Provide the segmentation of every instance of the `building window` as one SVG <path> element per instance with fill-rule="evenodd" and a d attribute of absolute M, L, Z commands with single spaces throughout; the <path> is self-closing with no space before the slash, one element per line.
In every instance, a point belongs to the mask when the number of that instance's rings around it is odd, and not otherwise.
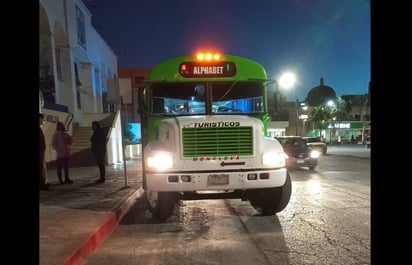
<path fill-rule="evenodd" d="M 363 116 L 363 120 L 366 121 L 370 121 L 371 118 L 369 114 L 367 114 Z"/>
<path fill-rule="evenodd" d="M 85 26 L 85 18 L 83 13 L 81 10 L 77 5 L 76 8 L 76 14 L 77 30 L 78 44 L 84 48 L 85 49 L 86 49 L 86 45 Z"/>
<path fill-rule="evenodd" d="M 360 121 L 361 120 L 360 117 L 362 117 L 358 114 L 354 114 L 352 120 L 355 121 Z"/>
<path fill-rule="evenodd" d="M 76 95 L 77 105 L 78 109 L 81 109 L 81 94 L 80 89 L 81 83 L 79 78 L 78 69 L 77 63 L 74 63 L 75 76 L 76 84 Z"/>
<path fill-rule="evenodd" d="M 55 103 L 55 88 L 54 79 L 53 75 L 51 75 L 52 70 L 49 64 L 45 64 L 40 66 L 39 90 L 41 91 L 41 92 L 45 102 L 48 102 Z"/>

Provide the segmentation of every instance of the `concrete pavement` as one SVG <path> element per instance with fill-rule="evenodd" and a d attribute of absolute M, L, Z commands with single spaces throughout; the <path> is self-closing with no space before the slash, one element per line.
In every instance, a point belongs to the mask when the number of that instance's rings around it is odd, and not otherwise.
<path fill-rule="evenodd" d="M 129 209 L 143 193 L 141 186 L 141 172 L 140 159 L 133 159 L 126 162 L 126 168 L 123 163 L 106 167 L 106 182 L 101 184 L 94 183 L 98 178 L 99 174 L 97 166 L 70 168 L 70 178 L 75 182 L 71 184 L 59 184 L 55 168 L 48 168 L 48 178 L 51 185 L 50 191 L 39 191 L 39 265 L 71 265 L 84 264 L 88 257 L 110 233 Z"/>
<path fill-rule="evenodd" d="M 116 227 L 122 218 L 136 201 L 143 196 L 141 162 L 140 158 L 135 158 L 126 162 L 126 168 L 123 163 L 107 166 L 106 183 L 97 184 L 93 182 L 98 179 L 99 174 L 97 166 L 80 167 L 70 168 L 70 178 L 75 182 L 71 184 L 59 184 L 55 168 L 48 168 L 48 175 L 51 191 L 39 191 L 39 265 L 77 265 L 84 264 L 89 256 L 97 249 L 102 242 Z M 328 156 L 339 155 L 370 158 L 370 150 L 363 145 L 333 145 L 328 147 Z"/>

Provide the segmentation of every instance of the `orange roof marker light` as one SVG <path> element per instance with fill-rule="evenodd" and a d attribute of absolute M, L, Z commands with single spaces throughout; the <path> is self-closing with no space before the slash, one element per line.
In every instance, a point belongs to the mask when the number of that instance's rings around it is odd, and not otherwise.
<path fill-rule="evenodd" d="M 196 58 L 192 61 L 184 61 L 180 63 L 179 68 L 179 72 L 182 77 L 189 78 L 214 78 L 233 77 L 237 74 L 237 69 L 236 65 L 234 61 L 224 61 L 225 57 L 218 53 L 208 52 L 198 52 L 192 57 Z"/>
<path fill-rule="evenodd" d="M 209 52 L 207 53 L 197 53 L 196 57 L 198 61 L 205 61 L 203 60 L 208 61 L 216 61 L 220 60 L 220 54 L 217 53 L 213 54 Z"/>

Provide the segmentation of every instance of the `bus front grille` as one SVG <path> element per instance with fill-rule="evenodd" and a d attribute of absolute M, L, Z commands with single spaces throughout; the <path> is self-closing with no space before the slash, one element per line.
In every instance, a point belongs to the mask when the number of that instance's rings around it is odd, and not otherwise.
<path fill-rule="evenodd" d="M 253 155 L 253 127 L 217 127 L 213 128 L 182 128 L 183 157 L 210 157 L 233 156 L 248 156 Z"/>

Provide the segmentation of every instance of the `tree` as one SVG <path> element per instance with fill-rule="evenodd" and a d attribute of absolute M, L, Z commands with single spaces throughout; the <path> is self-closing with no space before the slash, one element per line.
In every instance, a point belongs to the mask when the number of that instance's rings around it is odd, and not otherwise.
<path fill-rule="evenodd" d="M 132 142 L 135 137 L 135 135 L 132 131 L 132 125 L 128 123 L 124 125 L 124 142 L 125 140 L 126 144 Z"/>
<path fill-rule="evenodd" d="M 326 129 L 326 127 L 329 122 L 332 118 L 334 113 L 332 109 L 323 105 L 321 105 L 312 108 L 309 114 L 309 118 L 313 121 L 315 130 L 318 129 L 320 134 L 322 129 Z"/>

